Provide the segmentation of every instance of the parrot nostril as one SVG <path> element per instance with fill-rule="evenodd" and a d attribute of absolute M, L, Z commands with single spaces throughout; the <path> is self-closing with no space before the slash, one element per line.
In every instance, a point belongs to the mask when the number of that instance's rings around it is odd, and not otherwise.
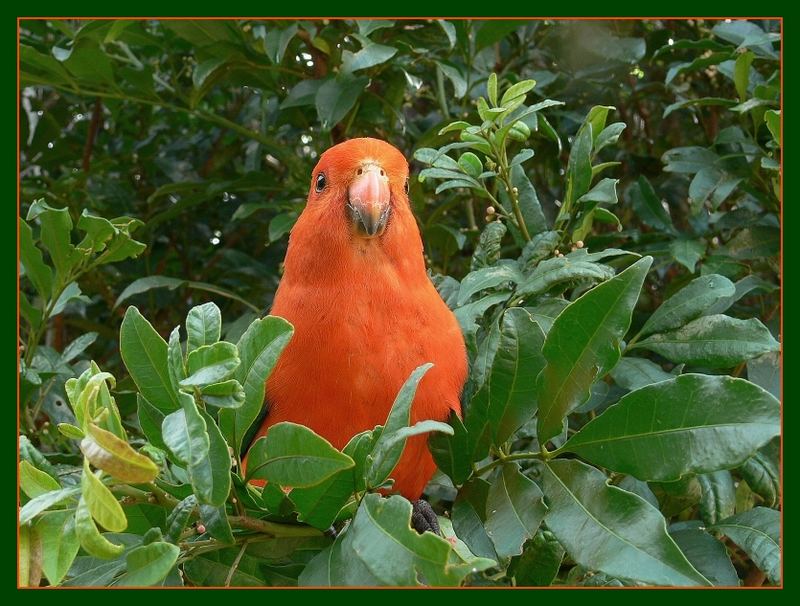
<path fill-rule="evenodd" d="M 360 168 L 357 171 L 358 176 L 363 174 L 363 170 L 364 169 Z"/>
<path fill-rule="evenodd" d="M 385 176 L 385 173 L 383 169 L 381 169 L 380 172 L 380 176 Z"/>

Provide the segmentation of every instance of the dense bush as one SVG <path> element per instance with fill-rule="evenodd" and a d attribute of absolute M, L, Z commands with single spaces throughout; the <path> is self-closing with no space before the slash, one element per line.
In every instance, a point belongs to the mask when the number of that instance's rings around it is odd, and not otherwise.
<path fill-rule="evenodd" d="M 781 123 L 779 23 L 737 21 L 45 21 L 23 20 L 21 27 L 21 89 L 20 583 L 59 585 L 749 585 L 780 584 L 780 285 Z M 384 425 L 355 436 L 341 452 L 303 426 L 282 423 L 252 447 L 249 478 L 240 474 L 242 449 L 262 406 L 263 384 L 293 332 L 288 322 L 265 315 L 280 277 L 288 233 L 302 208 L 315 158 L 331 144 L 355 136 L 384 137 L 412 161 L 411 199 L 418 217 L 432 279 L 461 324 L 471 358 L 462 418 L 409 425 L 409 407 L 426 365 L 409 376 Z M 408 435 L 430 432 L 429 445 L 440 469 L 425 494 L 440 515 L 442 537 L 410 530 L 408 500 L 381 496 Z M 268 479 L 263 490 L 246 481 Z"/>

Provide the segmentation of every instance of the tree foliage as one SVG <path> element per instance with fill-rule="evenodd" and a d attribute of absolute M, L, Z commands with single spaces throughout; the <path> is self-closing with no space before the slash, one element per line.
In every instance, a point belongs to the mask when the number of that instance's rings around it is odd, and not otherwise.
<path fill-rule="evenodd" d="M 781 114 L 780 31 L 773 21 L 491 21 L 23 20 L 21 24 L 20 377 L 20 583 L 24 585 L 318 585 L 705 585 L 780 584 L 780 294 Z M 294 331 L 291 324 L 266 314 L 281 274 L 288 233 L 302 208 L 315 159 L 331 144 L 355 136 L 380 137 L 398 146 L 412 163 L 410 196 L 422 232 L 431 278 L 461 324 L 471 360 L 462 418 L 409 424 L 414 392 L 428 365 L 419 366 L 402 388 L 385 423 L 353 437 L 341 451 L 304 426 L 282 423 L 252 445 L 246 478 L 240 460 L 261 411 L 265 381 Z M 407 437 L 424 433 L 440 470 L 425 493 L 439 514 L 442 536 L 411 530 L 409 501 L 385 494 Z"/>

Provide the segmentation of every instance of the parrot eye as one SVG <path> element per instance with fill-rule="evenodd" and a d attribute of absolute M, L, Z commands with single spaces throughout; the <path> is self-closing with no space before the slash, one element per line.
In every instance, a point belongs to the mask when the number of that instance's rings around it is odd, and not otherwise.
<path fill-rule="evenodd" d="M 317 193 L 322 192 L 326 185 L 326 178 L 324 173 L 318 173 L 315 184 L 315 189 Z"/>

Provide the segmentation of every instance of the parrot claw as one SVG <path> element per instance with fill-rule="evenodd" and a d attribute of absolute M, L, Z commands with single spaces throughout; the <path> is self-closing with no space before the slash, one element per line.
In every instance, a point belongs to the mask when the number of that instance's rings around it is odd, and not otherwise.
<path fill-rule="evenodd" d="M 428 502 L 422 499 L 412 501 L 412 507 L 411 526 L 421 534 L 427 531 L 429 531 L 437 535 L 441 536 L 441 532 L 436 514 Z"/>

